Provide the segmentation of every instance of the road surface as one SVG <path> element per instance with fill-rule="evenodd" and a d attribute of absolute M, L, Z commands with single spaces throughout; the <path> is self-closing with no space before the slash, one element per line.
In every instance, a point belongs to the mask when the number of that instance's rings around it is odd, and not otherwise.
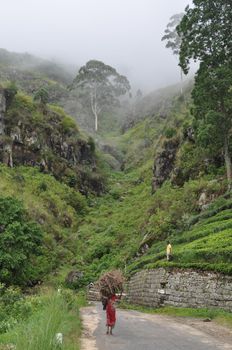
<path fill-rule="evenodd" d="M 94 306 L 83 308 L 81 312 L 83 323 L 83 332 L 81 350 L 232 350 L 232 332 L 226 328 L 217 325 L 212 322 L 206 323 L 201 320 L 177 318 L 142 313 L 134 311 L 121 310 L 117 309 L 117 322 L 112 336 L 106 335 L 105 318 L 105 311 L 102 310 L 101 304 L 95 304 Z"/>

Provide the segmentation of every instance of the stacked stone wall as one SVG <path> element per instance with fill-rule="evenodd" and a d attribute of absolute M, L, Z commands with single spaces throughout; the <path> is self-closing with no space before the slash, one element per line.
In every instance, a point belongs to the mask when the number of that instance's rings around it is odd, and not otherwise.
<path fill-rule="evenodd" d="M 168 306 L 203 308 L 219 308 L 232 312 L 232 277 L 210 272 L 205 272 L 192 270 L 172 269 L 174 270 L 159 268 L 161 269 L 149 270 L 144 270 L 137 273 L 130 279 L 127 287 L 128 291 L 127 298 L 129 302 L 134 304 L 153 307 Z"/>

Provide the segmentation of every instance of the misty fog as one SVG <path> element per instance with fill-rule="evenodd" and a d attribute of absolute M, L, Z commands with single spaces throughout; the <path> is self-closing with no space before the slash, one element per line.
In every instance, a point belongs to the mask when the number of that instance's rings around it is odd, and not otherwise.
<path fill-rule="evenodd" d="M 91 59 L 101 60 L 107 64 L 114 66 L 120 73 L 127 76 L 135 88 L 140 88 L 144 91 L 153 90 L 179 81 L 178 59 L 172 55 L 172 51 L 165 48 L 165 43 L 160 41 L 170 17 L 176 13 L 183 12 L 185 7 L 190 4 L 191 0 L 51 0 L 10 0 L 1 2 L 0 47 L 16 52 L 27 52 L 42 57 L 75 65 L 77 69 Z"/>

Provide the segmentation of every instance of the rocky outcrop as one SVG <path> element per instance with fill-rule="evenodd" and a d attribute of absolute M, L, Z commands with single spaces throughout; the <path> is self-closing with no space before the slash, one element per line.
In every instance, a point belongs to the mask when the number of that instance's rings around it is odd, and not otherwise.
<path fill-rule="evenodd" d="M 11 167 L 19 165 L 38 166 L 44 172 L 51 172 L 57 179 L 62 180 L 86 194 L 89 190 L 94 192 L 101 193 L 104 189 L 104 185 L 103 180 L 97 169 L 96 161 L 96 157 L 93 145 L 93 141 L 80 134 L 78 128 L 73 120 L 62 112 L 50 110 L 48 106 L 44 111 L 40 106 L 33 103 L 30 98 L 23 96 L 17 96 L 10 106 L 6 108 L 6 101 L 3 88 L 0 92 L 0 161 Z"/>
<path fill-rule="evenodd" d="M 4 133 L 4 117 L 6 110 L 6 101 L 4 93 L 4 90 L 0 88 L 0 135 L 3 135 Z"/>
<path fill-rule="evenodd" d="M 5 129 L 5 119 L 6 115 L 7 103 L 5 95 L 5 90 L 1 88 L 0 89 L 0 160 L 4 163 L 11 167 L 13 166 L 12 149 L 12 142 L 11 138 L 6 136 Z"/>
<path fill-rule="evenodd" d="M 168 269 L 160 268 L 153 270 L 144 270 L 137 273 L 130 279 L 128 286 L 128 293 L 127 298 L 130 303 L 135 304 L 153 307 L 168 306 L 184 307 L 203 308 L 220 308 L 232 312 L 232 276 L 222 275 L 218 273 L 179 269 Z"/>
<path fill-rule="evenodd" d="M 184 139 L 194 143 L 195 141 L 195 133 L 193 127 L 189 127 L 185 129 L 183 133 L 183 135 Z"/>
<path fill-rule="evenodd" d="M 77 284 L 79 280 L 83 277 L 83 272 L 79 271 L 70 271 L 66 277 L 65 282 L 65 283 L 71 285 L 69 284 L 73 285 Z"/>
<path fill-rule="evenodd" d="M 165 141 L 163 145 L 163 149 L 161 151 L 156 157 L 154 164 L 153 172 L 152 189 L 154 193 L 170 176 L 172 171 L 173 171 L 176 157 L 176 155 L 179 145 L 179 140 L 176 138 L 174 139 L 165 140 Z"/>

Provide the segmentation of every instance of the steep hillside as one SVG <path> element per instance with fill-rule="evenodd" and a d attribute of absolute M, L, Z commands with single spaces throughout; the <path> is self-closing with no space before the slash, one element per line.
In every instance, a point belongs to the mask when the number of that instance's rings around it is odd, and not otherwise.
<path fill-rule="evenodd" d="M 167 266 L 165 252 L 167 238 L 172 241 L 174 249 L 174 260 L 168 266 L 189 267 L 195 267 L 201 269 L 210 269 L 227 273 L 231 273 L 231 240 L 230 215 L 227 211 L 230 207 L 230 195 L 223 196 L 227 191 L 225 173 L 219 153 L 211 155 L 196 145 L 191 124 L 189 92 L 186 92 L 184 100 L 177 95 L 170 98 L 166 116 L 162 118 L 159 111 L 150 117 L 143 118 L 121 136 L 109 137 L 108 142 L 122 155 L 124 172 L 110 171 L 110 189 L 109 193 L 93 202 L 93 207 L 80 225 L 78 232 L 78 261 L 77 268 L 83 271 L 85 276 L 79 284 L 93 280 L 104 270 L 114 267 L 123 268 L 126 273 L 130 274 L 144 267 Z M 200 222 L 193 226 L 196 221 Z"/>

